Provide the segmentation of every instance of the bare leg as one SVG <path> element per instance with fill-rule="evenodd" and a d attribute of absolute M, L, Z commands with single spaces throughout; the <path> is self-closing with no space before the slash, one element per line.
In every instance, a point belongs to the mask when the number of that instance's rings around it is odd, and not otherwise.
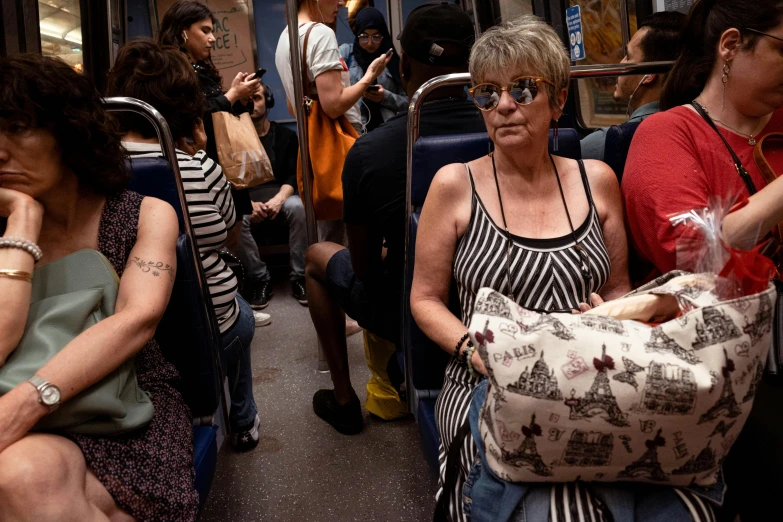
<path fill-rule="evenodd" d="M 334 386 L 335 397 L 339 404 L 345 404 L 351 401 L 355 394 L 350 381 L 345 332 L 345 314 L 339 305 L 329 294 L 325 285 L 327 264 L 333 255 L 345 248 L 335 243 L 324 242 L 312 245 L 308 248 L 305 258 L 306 267 L 305 269 L 309 311 L 323 348 Z"/>
<path fill-rule="evenodd" d="M 118 507 L 106 489 L 88 469 L 80 449 L 75 443 L 63 437 L 45 434 L 32 434 L 11 445 L 0 454 L 0 503 L 2 507 L 3 521 L 23 522 L 44 520 L 106 522 L 131 522 L 135 520 Z"/>

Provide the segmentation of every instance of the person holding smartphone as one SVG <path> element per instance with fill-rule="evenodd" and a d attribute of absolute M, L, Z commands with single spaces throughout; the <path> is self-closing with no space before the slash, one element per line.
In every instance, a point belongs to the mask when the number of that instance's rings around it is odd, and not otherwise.
<path fill-rule="evenodd" d="M 348 66 L 352 85 L 362 79 L 370 63 L 385 53 L 390 57 L 389 62 L 374 84 L 367 88 L 356 105 L 361 114 L 362 131 L 366 133 L 374 129 L 398 112 L 405 110 L 408 100 L 401 82 L 399 70 L 399 57 L 393 47 L 388 28 L 382 14 L 377 9 L 368 7 L 358 12 L 353 25 L 355 38 L 354 43 L 340 45 L 340 54 Z"/>

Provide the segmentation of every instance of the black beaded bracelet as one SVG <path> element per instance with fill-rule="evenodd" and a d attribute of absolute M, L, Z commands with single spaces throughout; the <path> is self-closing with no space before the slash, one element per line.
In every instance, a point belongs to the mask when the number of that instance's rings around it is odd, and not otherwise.
<path fill-rule="evenodd" d="M 463 363 L 464 363 L 461 350 L 460 349 L 465 340 L 469 338 L 469 333 L 466 332 L 460 339 L 457 344 L 455 350 L 455 355 L 458 362 Z"/>

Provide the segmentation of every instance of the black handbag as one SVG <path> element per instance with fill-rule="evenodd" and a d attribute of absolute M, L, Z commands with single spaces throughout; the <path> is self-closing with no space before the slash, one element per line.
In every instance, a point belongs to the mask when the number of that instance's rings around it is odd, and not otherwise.
<path fill-rule="evenodd" d="M 777 279 L 774 281 L 777 291 L 775 315 L 773 325 L 773 344 L 769 352 L 765 372 L 766 378 L 781 379 L 781 366 L 783 362 L 783 282 Z M 742 165 L 741 161 L 718 129 L 714 122 L 701 105 L 695 102 L 690 103 L 696 111 L 715 131 L 724 143 L 734 162 L 735 168 L 745 184 L 748 191 L 751 196 L 757 193 L 757 189 L 749 173 Z M 761 138 L 756 145 L 754 151 L 754 160 L 768 184 L 774 181 L 776 177 L 773 170 L 764 157 L 761 147 L 765 139 L 770 136 L 778 138 L 783 137 L 781 133 L 773 133 Z M 781 275 L 779 263 L 781 246 L 783 245 L 783 224 L 778 224 L 764 252 L 769 257 L 778 264 L 778 279 Z"/>

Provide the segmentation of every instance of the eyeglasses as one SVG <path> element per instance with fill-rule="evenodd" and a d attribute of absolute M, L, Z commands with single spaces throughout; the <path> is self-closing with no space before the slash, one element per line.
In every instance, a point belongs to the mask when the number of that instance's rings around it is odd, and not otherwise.
<path fill-rule="evenodd" d="M 765 36 L 781 41 L 783 41 L 783 38 L 772 35 L 755 29 L 750 28 L 746 28 L 746 30 L 760 35 Z"/>
<path fill-rule="evenodd" d="M 379 34 L 373 35 L 371 36 L 363 33 L 359 35 L 359 41 L 362 43 L 368 43 L 371 39 L 373 43 L 379 44 L 382 43 L 383 39 L 383 35 Z"/>
<path fill-rule="evenodd" d="M 485 83 L 477 85 L 468 90 L 478 108 L 483 111 L 490 111 L 496 108 L 500 100 L 503 91 L 508 91 L 514 101 L 520 105 L 526 105 L 532 103 L 538 93 L 540 84 L 545 83 L 554 87 L 553 83 L 543 78 L 526 76 L 515 79 L 507 87 L 501 87 L 493 83 Z"/>

